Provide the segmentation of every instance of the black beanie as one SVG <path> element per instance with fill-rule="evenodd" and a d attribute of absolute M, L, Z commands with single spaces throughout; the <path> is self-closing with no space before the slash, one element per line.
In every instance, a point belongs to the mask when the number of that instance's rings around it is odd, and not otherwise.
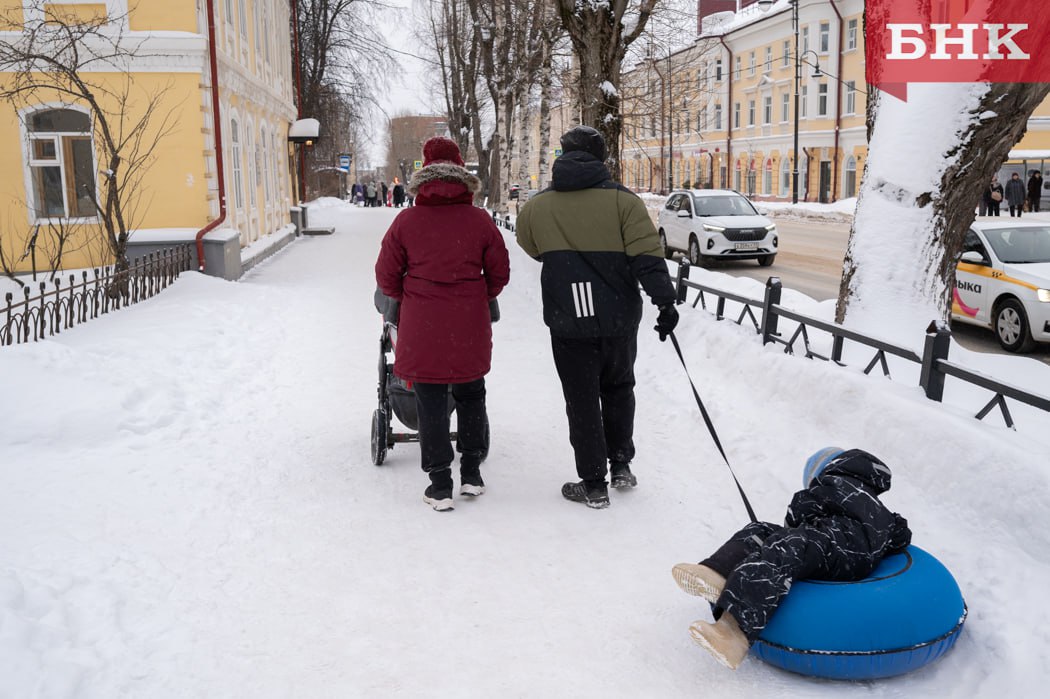
<path fill-rule="evenodd" d="M 607 151 L 604 139 L 596 129 L 588 126 L 579 125 L 566 132 L 560 139 L 563 152 L 578 151 L 588 152 L 600 161 L 605 161 L 607 157 Z"/>

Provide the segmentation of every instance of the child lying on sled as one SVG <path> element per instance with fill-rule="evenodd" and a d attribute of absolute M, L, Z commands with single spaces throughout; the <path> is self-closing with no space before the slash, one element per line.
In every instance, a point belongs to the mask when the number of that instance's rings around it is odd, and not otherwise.
<path fill-rule="evenodd" d="M 698 621 L 689 627 L 693 639 L 728 667 L 736 670 L 796 580 L 856 581 L 867 577 L 886 556 L 902 551 L 910 543 L 911 533 L 904 518 L 886 508 L 877 497 L 890 488 L 891 470 L 872 454 L 855 448 L 847 451 L 829 446 L 813 454 L 805 463 L 804 488 L 793 496 L 783 526 L 754 521 L 735 534 L 710 557 L 698 564 L 677 564 L 671 572 L 680 589 L 712 602 L 716 623 Z"/>

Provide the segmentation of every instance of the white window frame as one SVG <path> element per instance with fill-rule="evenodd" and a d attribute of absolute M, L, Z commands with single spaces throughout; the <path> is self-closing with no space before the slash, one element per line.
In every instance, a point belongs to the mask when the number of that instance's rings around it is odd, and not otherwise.
<path fill-rule="evenodd" d="M 848 20 L 847 27 L 846 51 L 852 51 L 857 49 L 858 45 L 857 39 L 858 37 L 858 22 L 856 18 Z"/>
<path fill-rule="evenodd" d="M 762 192 L 764 196 L 772 196 L 772 180 L 773 170 L 772 159 L 767 157 L 765 162 L 765 166 L 763 170 L 763 175 Z"/>
<path fill-rule="evenodd" d="M 749 120 L 748 122 L 748 126 L 753 127 L 756 122 L 756 100 L 750 98 L 748 106 L 749 110 L 748 115 Z"/>
<path fill-rule="evenodd" d="M 749 55 L 749 76 L 753 76 L 756 75 L 756 56 L 755 51 L 751 51 Z"/>
<path fill-rule="evenodd" d="M 853 79 L 845 82 L 845 88 L 846 92 L 845 99 L 845 114 L 850 115 L 854 115 L 856 112 L 856 83 Z"/>
<path fill-rule="evenodd" d="M 765 49 L 765 59 L 764 68 L 765 72 L 769 72 L 772 70 L 773 60 L 773 50 L 771 46 L 767 46 Z"/>
<path fill-rule="evenodd" d="M 258 165 L 255 140 L 251 120 L 245 122 L 245 133 L 244 146 L 247 157 L 247 167 L 248 171 L 246 180 L 248 185 L 248 202 L 254 213 L 257 204 L 257 186 L 255 182 L 258 172 Z"/>
<path fill-rule="evenodd" d="M 243 211 L 244 207 L 243 173 L 241 159 L 240 128 L 240 117 L 234 112 L 229 118 L 230 130 L 230 152 L 232 187 L 234 191 L 234 210 Z"/>
<path fill-rule="evenodd" d="M 791 167 L 792 162 L 790 158 L 784 157 L 781 158 L 780 177 L 780 183 L 779 192 L 781 197 L 786 197 L 790 195 L 791 191 L 791 182 L 793 175 Z"/>
<path fill-rule="evenodd" d="M 800 55 L 805 54 L 805 52 L 809 50 L 809 29 L 808 25 L 801 28 L 801 42 Z"/>
<path fill-rule="evenodd" d="M 36 189 L 33 183 L 33 167 L 60 167 L 62 182 L 63 211 L 68 214 L 70 210 L 65 183 L 66 179 L 64 152 L 61 141 L 63 137 L 87 137 L 91 145 L 92 171 L 96 175 L 95 186 L 98 195 L 98 160 L 93 130 L 86 131 L 53 132 L 34 132 L 29 129 L 29 121 L 35 113 L 57 110 L 68 110 L 82 113 L 87 117 L 90 130 L 93 123 L 92 115 L 89 109 L 79 105 L 57 102 L 48 102 L 21 109 L 18 113 L 21 135 L 24 148 L 24 175 L 27 211 L 27 219 L 30 224 L 43 223 L 92 223 L 100 220 L 97 212 L 92 216 L 66 216 L 58 217 L 37 215 Z M 51 140 L 55 142 L 55 159 L 38 159 L 33 156 L 33 141 Z"/>
<path fill-rule="evenodd" d="M 829 83 L 825 82 L 818 83 L 818 95 L 817 116 L 825 117 L 828 115 L 829 101 Z"/>
<path fill-rule="evenodd" d="M 715 105 L 714 111 L 715 129 L 717 131 L 722 131 L 722 106 L 720 103 Z"/>
<path fill-rule="evenodd" d="M 800 93 L 799 97 L 800 103 L 800 118 L 808 118 L 808 85 L 802 85 L 800 89 Z"/>
<path fill-rule="evenodd" d="M 782 45 L 783 49 L 782 64 L 781 68 L 786 68 L 790 66 L 791 54 L 791 45 L 789 40 L 784 40 Z"/>
<path fill-rule="evenodd" d="M 791 96 L 789 92 L 785 91 L 782 95 L 782 116 L 781 123 L 787 123 L 790 119 L 790 102 Z"/>
<path fill-rule="evenodd" d="M 857 165 L 855 156 L 849 156 L 845 162 L 843 172 L 843 189 L 842 198 L 850 198 L 857 196 Z M 849 186 L 852 174 L 852 193 Z"/>
<path fill-rule="evenodd" d="M 734 103 L 733 127 L 738 129 L 741 127 L 741 123 L 740 119 L 741 115 L 741 107 L 740 102 Z"/>
<path fill-rule="evenodd" d="M 818 44 L 818 53 L 823 54 L 827 54 L 830 50 L 830 23 L 823 21 L 819 23 Z"/>
<path fill-rule="evenodd" d="M 772 94 L 763 96 L 763 124 L 768 125 L 772 123 L 773 111 L 773 107 L 772 103 L 773 99 Z"/>

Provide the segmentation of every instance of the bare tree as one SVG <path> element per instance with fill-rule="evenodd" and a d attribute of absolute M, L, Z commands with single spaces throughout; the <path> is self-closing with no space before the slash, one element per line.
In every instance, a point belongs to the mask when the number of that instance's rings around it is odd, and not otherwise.
<path fill-rule="evenodd" d="M 135 85 L 130 72 L 132 61 L 143 56 L 140 45 L 126 36 L 127 17 L 114 15 L 88 17 L 68 15 L 61 5 L 34 0 L 6 12 L 0 20 L 4 27 L 21 27 L 21 33 L 12 40 L 0 42 L 0 71 L 9 77 L 0 87 L 0 99 L 19 109 L 37 107 L 57 100 L 89 109 L 94 143 L 102 164 L 100 177 L 80 184 L 84 191 L 74 194 L 91 202 L 97 214 L 97 224 L 80 224 L 80 229 L 96 228 L 110 260 L 114 261 L 117 278 L 109 293 L 126 293 L 127 243 L 145 200 L 142 177 L 153 161 L 156 147 L 175 127 L 174 108 L 164 106 L 168 88 L 150 92 Z"/>
<path fill-rule="evenodd" d="M 605 2 L 593 2 L 589 0 L 557 0 L 558 9 L 564 26 L 571 40 L 578 63 L 578 95 L 583 123 L 597 129 L 604 137 L 609 150 L 607 162 L 616 181 L 621 177 L 620 140 L 622 125 L 619 93 L 622 64 L 628 48 L 643 32 L 658 0 L 609 0 Z"/>

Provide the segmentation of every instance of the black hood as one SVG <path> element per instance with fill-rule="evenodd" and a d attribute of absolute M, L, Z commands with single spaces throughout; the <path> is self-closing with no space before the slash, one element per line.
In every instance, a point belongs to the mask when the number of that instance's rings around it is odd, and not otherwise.
<path fill-rule="evenodd" d="M 604 163 L 589 153 L 582 151 L 570 151 L 558 157 L 553 164 L 551 188 L 556 191 L 573 191 L 591 188 L 611 179 L 611 175 Z"/>

